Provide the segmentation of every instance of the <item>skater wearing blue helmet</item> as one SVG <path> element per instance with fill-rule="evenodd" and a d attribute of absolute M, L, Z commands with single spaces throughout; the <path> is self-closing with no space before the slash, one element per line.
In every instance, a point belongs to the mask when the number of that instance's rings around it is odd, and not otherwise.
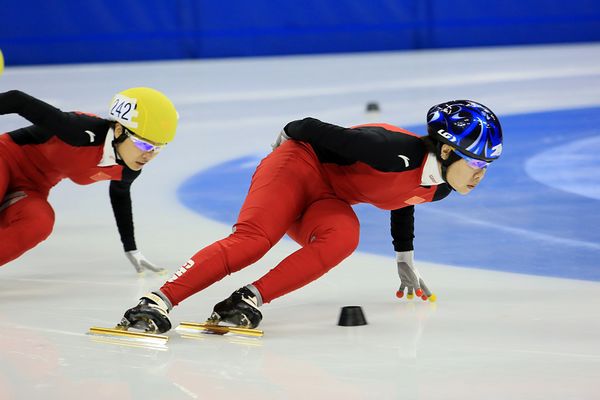
<path fill-rule="evenodd" d="M 230 274 L 236 272 L 260 259 L 286 233 L 302 247 L 284 259 L 264 276 L 235 292 L 227 299 L 215 305 L 208 322 L 215 324 L 221 321 L 254 329 L 262 320 L 260 306 L 316 280 L 351 254 L 358 244 L 360 224 L 351 206 L 360 203 L 367 203 L 391 212 L 391 230 L 400 282 L 396 296 L 412 299 L 416 294 L 424 300 L 435 301 L 435 297 L 415 267 L 413 258 L 414 220 L 414 205 L 445 199 L 453 190 L 464 195 L 480 184 L 490 163 L 502 154 L 502 132 L 498 119 L 486 106 L 470 100 L 455 100 L 436 105 L 427 114 L 428 135 L 423 137 L 389 124 L 369 124 L 348 128 L 327 123 L 311 118 L 290 122 L 278 136 L 271 153 L 261 162 L 253 176 L 249 191 L 231 235 L 198 251 L 159 289 L 142 297 L 138 305 L 126 311 L 120 326 L 138 328 L 150 331 L 165 332 L 171 329 L 168 312 L 182 301 Z"/>

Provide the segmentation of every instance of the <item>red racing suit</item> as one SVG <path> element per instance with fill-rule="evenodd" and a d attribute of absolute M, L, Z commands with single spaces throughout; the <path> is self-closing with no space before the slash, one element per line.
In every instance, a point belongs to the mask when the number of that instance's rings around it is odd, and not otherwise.
<path fill-rule="evenodd" d="M 48 237 L 54 226 L 54 212 L 47 200 L 50 189 L 63 179 L 68 178 L 78 184 L 85 185 L 104 180 L 111 180 L 109 192 L 118 228 L 125 251 L 136 250 L 131 207 L 130 185 L 141 172 L 131 170 L 119 159 L 113 147 L 113 122 L 92 115 L 76 112 L 64 112 L 46 103 L 19 91 L 14 90 L 0 94 L 0 115 L 15 113 L 30 121 L 33 125 L 0 135 L 0 266 L 15 259 Z"/>
<path fill-rule="evenodd" d="M 160 289 L 174 305 L 226 276 L 256 262 L 286 233 L 303 247 L 287 257 L 265 275 L 253 283 L 265 303 L 301 287 L 320 277 L 351 254 L 359 243 L 359 222 L 350 205 L 359 203 L 368 203 L 391 212 L 391 220 L 393 243 L 396 251 L 412 250 L 414 234 L 414 205 L 441 199 L 447 196 L 452 189 L 441 179 L 437 185 L 422 186 L 422 177 L 426 161 L 435 155 L 428 153 L 424 142 L 414 134 L 394 126 L 382 124 L 345 128 L 322 122 L 312 118 L 288 123 L 284 130 L 291 138 L 262 160 L 253 175 L 250 187 L 232 234 L 199 251 Z"/>

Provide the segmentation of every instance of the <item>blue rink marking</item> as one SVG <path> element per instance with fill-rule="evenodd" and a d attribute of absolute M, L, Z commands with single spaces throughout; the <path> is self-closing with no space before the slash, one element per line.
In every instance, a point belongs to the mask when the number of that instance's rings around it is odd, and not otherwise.
<path fill-rule="evenodd" d="M 486 269 L 579 279 L 600 281 L 600 200 L 597 195 L 600 185 L 600 159 L 598 146 L 589 146 L 600 142 L 600 108 L 587 108 L 503 117 L 502 122 L 505 135 L 504 154 L 490 168 L 484 182 L 467 197 L 454 193 L 441 202 L 416 205 L 415 257 L 420 260 Z M 229 224 L 233 224 L 248 188 L 251 175 L 262 156 L 250 155 L 214 166 L 191 177 L 180 186 L 176 195 L 184 205 L 205 216 Z M 360 251 L 393 256 L 389 229 L 389 212 L 367 205 L 357 205 L 355 209 L 361 222 Z M 407 128 L 424 135 L 424 126 Z"/>

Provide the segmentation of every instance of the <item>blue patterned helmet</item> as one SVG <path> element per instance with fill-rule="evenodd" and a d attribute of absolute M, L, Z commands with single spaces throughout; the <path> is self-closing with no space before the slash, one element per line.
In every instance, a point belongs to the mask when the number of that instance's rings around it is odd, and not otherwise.
<path fill-rule="evenodd" d="M 493 112 L 482 104 L 468 100 L 455 100 L 433 106 L 427 113 L 428 135 L 438 142 L 445 143 L 455 148 L 455 153 L 469 162 L 475 163 L 479 160 L 486 164 L 498 159 L 502 152 L 502 131 L 499 120 Z"/>

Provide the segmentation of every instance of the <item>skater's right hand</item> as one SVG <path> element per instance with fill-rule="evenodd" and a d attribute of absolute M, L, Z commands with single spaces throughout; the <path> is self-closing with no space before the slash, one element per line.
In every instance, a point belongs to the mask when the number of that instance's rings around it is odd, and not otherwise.
<path fill-rule="evenodd" d="M 404 296 L 405 289 L 407 289 L 407 299 L 412 299 L 415 293 L 425 301 L 429 299 L 433 303 L 436 299 L 435 294 L 432 294 L 417 270 L 414 265 L 414 251 L 408 251 L 404 252 L 397 252 L 397 261 L 398 273 L 401 283 L 396 295 L 399 299 Z"/>
<path fill-rule="evenodd" d="M 274 143 L 271 144 L 272 150 L 274 150 L 286 141 L 290 139 L 290 138 L 286 133 L 284 129 L 283 128 L 276 138 Z"/>
<path fill-rule="evenodd" d="M 149 261 L 139 250 L 126 251 L 125 254 L 126 256 L 136 270 L 137 274 L 143 274 L 146 269 L 159 274 L 163 275 L 169 272 L 164 268 L 158 266 Z"/>

